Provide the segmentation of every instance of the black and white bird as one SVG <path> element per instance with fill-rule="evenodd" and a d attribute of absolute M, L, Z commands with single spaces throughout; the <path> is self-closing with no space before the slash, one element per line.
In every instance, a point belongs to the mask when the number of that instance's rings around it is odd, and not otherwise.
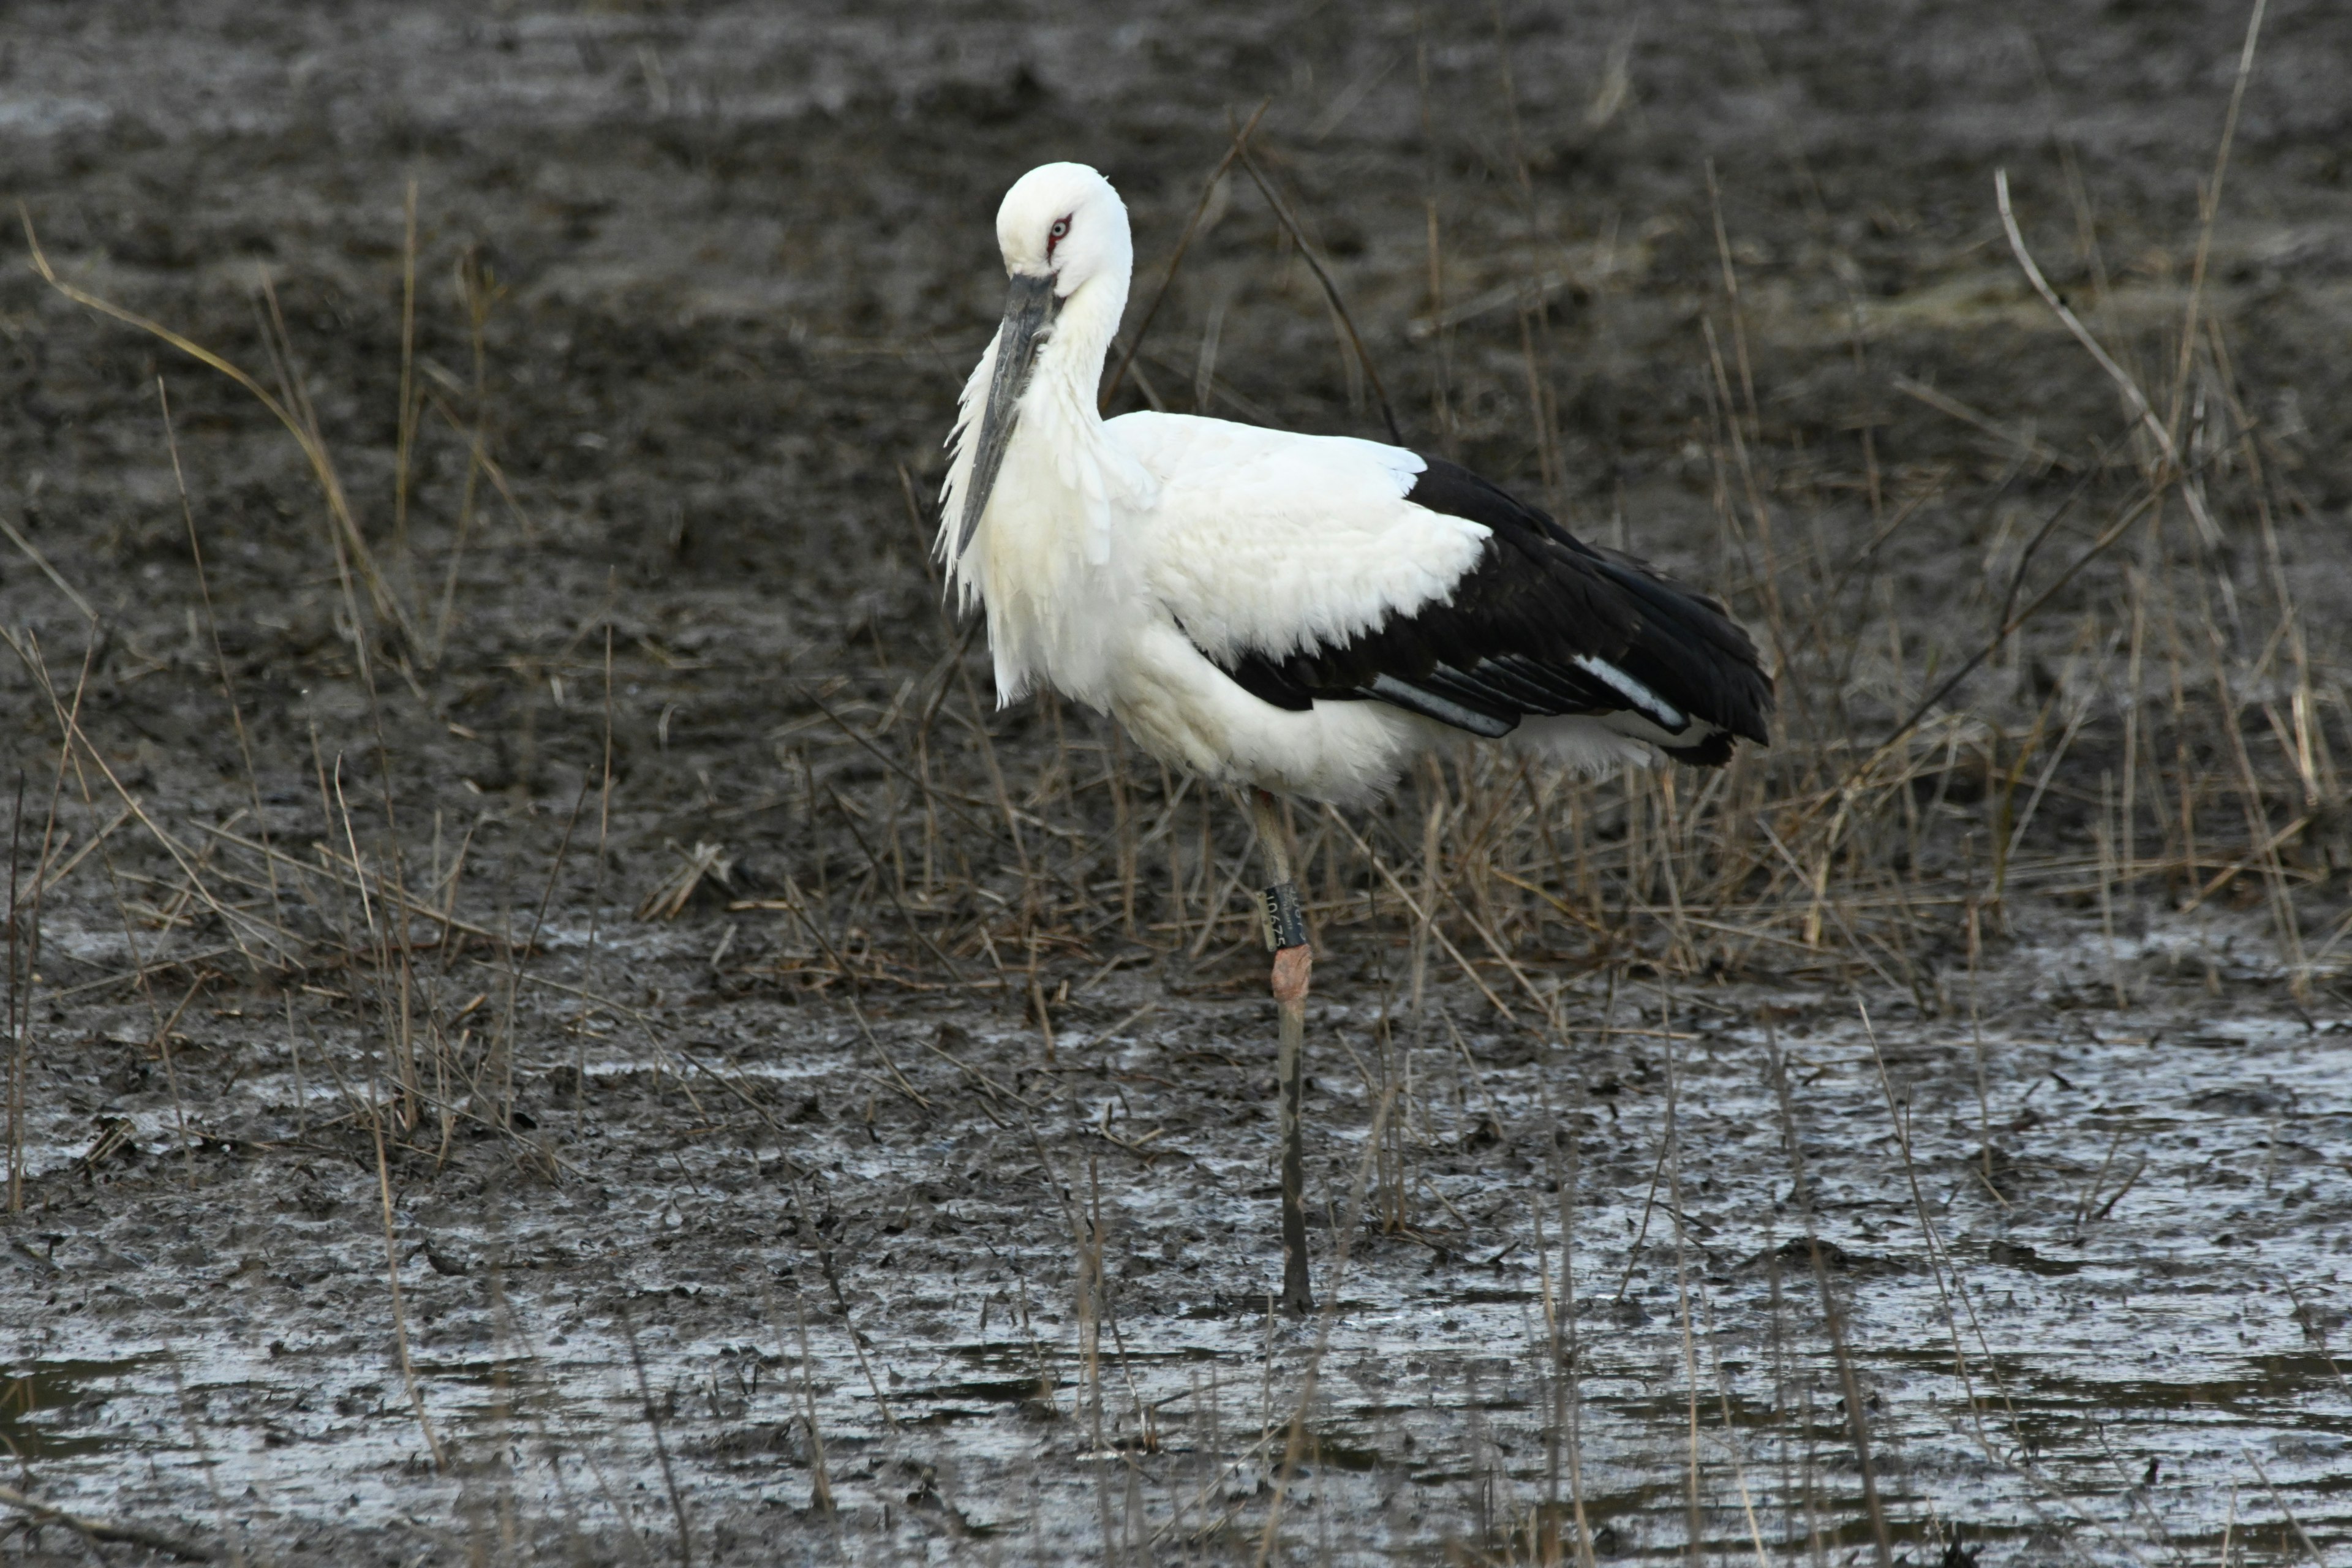
<path fill-rule="evenodd" d="M 1145 751 L 1214 780 L 1348 805 L 1379 795 L 1416 752 L 1464 732 L 1532 748 L 1592 773 L 1665 756 L 1703 766 L 1723 763 L 1738 739 L 1766 742 L 1773 690 L 1748 636 L 1717 605 L 1627 557 L 1581 543 L 1544 513 L 1445 459 L 1369 440 L 1276 431 L 1209 417 L 1144 412 L 1101 419 L 1096 392 L 1129 292 L 1133 250 L 1125 206 L 1108 180 L 1087 165 L 1054 163 L 1032 171 L 1010 188 L 996 223 L 1012 295 L 998 333 L 964 389 L 944 491 L 940 550 L 965 607 L 984 606 L 1001 700 L 1011 702 L 1042 684 L 1118 719 Z"/>
<path fill-rule="evenodd" d="M 1628 557 L 1581 543 L 1546 514 L 1454 463 L 1396 446 L 1153 412 L 1101 419 L 1096 393 L 1129 293 L 1133 254 L 1127 209 L 1108 181 L 1089 166 L 1060 162 L 1032 170 L 1009 189 L 996 220 L 1011 294 L 999 331 L 963 390 L 943 495 L 939 550 L 961 605 L 984 609 L 1001 702 L 1044 685 L 1116 718 L 1142 748 L 1168 763 L 1256 792 L 1261 837 L 1277 872 L 1270 908 L 1290 880 L 1266 792 L 1347 805 L 1379 795 L 1417 753 L 1465 733 L 1537 751 L 1591 773 L 1659 759 L 1719 766 L 1740 739 L 1765 744 L 1774 692 L 1749 638 L 1720 605 Z M 1291 1306 L 1305 1301 L 1305 1247 L 1296 1167 L 1297 1057 L 1286 1049 L 1286 1220 Z M 1295 920 L 1275 919 L 1276 985 L 1290 1047 L 1307 985 L 1307 952 Z"/>

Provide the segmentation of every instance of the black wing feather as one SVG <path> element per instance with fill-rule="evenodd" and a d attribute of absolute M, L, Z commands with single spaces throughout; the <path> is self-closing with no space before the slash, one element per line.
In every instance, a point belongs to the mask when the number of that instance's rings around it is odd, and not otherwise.
<path fill-rule="evenodd" d="M 1277 659 L 1250 651 L 1220 666 L 1251 694 L 1283 709 L 1304 711 L 1317 700 L 1384 700 L 1476 733 L 1500 736 L 1528 716 L 1640 712 L 1673 733 L 1700 720 L 1718 731 L 1665 750 L 1679 761 L 1711 766 L 1728 759 L 1734 736 L 1767 744 L 1774 694 L 1750 639 L 1717 602 L 1675 584 L 1637 560 L 1580 542 L 1548 515 L 1459 465 L 1423 453 L 1424 468 L 1405 498 L 1421 506 L 1483 524 L 1491 532 L 1481 558 L 1445 597 L 1337 645 L 1311 647 Z M 1677 710 L 1685 724 L 1667 723 L 1609 677 L 1611 670 Z"/>

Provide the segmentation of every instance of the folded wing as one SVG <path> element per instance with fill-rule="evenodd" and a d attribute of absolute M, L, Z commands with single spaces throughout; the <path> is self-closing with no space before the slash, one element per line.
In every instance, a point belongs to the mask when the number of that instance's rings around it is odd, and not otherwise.
<path fill-rule="evenodd" d="M 1145 460 L 1181 491 L 1188 447 L 1196 438 L 1243 443 L 1244 460 L 1220 450 L 1221 489 L 1165 510 L 1194 520 L 1160 540 L 1150 584 L 1202 653 L 1252 695 L 1278 707 L 1303 711 L 1318 701 L 1379 700 L 1480 736 L 1502 737 L 1528 718 L 1587 716 L 1653 742 L 1678 760 L 1706 765 L 1727 761 L 1735 738 L 1767 743 L 1774 693 L 1749 638 L 1719 605 L 1629 557 L 1585 545 L 1543 512 L 1446 459 L 1369 443 L 1295 437 L 1213 422 L 1140 416 L 1162 447 Z"/>
<path fill-rule="evenodd" d="M 1773 693 L 1749 638 L 1716 602 L 1674 583 L 1639 562 L 1584 545 L 1547 516 L 1459 466 L 1427 457 L 1408 499 L 1431 510 L 1476 521 L 1491 531 L 1479 560 L 1445 595 L 1410 614 L 1394 615 L 1369 634 L 1285 658 L 1248 657 L 1227 667 L 1236 681 L 1265 700 L 1295 709 L 1319 700 L 1372 697 L 1480 735 L 1498 738 L 1528 717 L 1576 715 L 1634 720 L 1616 726 L 1654 741 L 1677 760 L 1709 765 L 1727 761 L 1735 737 L 1767 743 Z"/>

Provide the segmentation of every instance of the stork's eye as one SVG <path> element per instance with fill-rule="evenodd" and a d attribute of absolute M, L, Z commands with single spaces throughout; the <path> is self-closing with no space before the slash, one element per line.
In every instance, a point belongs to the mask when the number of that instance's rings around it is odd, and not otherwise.
<path fill-rule="evenodd" d="M 1055 221 L 1048 232 L 1047 254 L 1050 258 L 1058 242 L 1068 234 L 1072 223 L 1067 216 Z"/>

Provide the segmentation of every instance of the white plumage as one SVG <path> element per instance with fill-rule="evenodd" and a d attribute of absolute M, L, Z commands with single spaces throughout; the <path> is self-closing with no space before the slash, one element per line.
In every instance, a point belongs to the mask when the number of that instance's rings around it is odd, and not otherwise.
<path fill-rule="evenodd" d="M 1499 605 L 1516 606 L 1528 591 L 1488 523 L 1409 500 L 1434 460 L 1402 447 L 1159 413 L 1100 419 L 1095 392 L 1128 296 L 1132 254 L 1126 209 L 1108 181 L 1087 166 L 1057 163 L 1030 172 L 1005 196 L 996 224 L 1014 302 L 962 393 L 938 545 L 963 605 L 984 607 L 1001 702 L 1011 702 L 1041 684 L 1117 718 L 1149 752 L 1216 780 L 1347 804 L 1382 790 L 1416 752 L 1470 728 L 1534 746 L 1589 771 L 1654 761 L 1657 748 L 1714 745 L 1722 729 L 1755 730 L 1721 712 L 1696 718 L 1605 639 L 1542 659 L 1481 648 L 1435 667 L 1456 685 L 1440 689 L 1419 667 L 1370 674 L 1366 639 L 1399 640 L 1419 615 L 1444 616 L 1448 648 L 1476 633 L 1463 599 L 1474 577 Z M 1477 694 L 1517 671 L 1599 694 L 1590 701 L 1501 707 Z M 1356 659 L 1344 696 L 1304 696 L 1301 672 L 1315 659 Z M 1437 719 L 1466 690 L 1475 725 Z M 1622 571 L 1554 548 L 1577 571 Z M 1372 694 L 1402 692 L 1417 711 Z"/>
<path fill-rule="evenodd" d="M 1310 1308 L 1302 1130 L 1304 1016 L 1312 958 L 1280 815 L 1271 791 L 1348 804 L 1381 791 L 1416 751 L 1461 732 L 1534 745 L 1591 772 L 1664 754 L 1704 766 L 1727 761 L 1734 735 L 1762 742 L 1772 693 L 1747 637 L 1718 607 L 1628 559 L 1580 544 L 1549 519 L 1445 459 L 1372 442 L 1265 430 L 1213 419 L 1139 413 L 1101 421 L 1095 393 L 1128 293 L 1133 255 L 1125 206 L 1099 174 L 1062 163 L 1024 175 L 1003 201 L 996 227 L 1011 286 L 1003 322 L 962 393 L 938 547 L 963 607 L 984 607 L 1002 702 L 1044 684 L 1116 717 L 1148 752 L 1214 780 L 1252 787 L 1255 828 L 1273 879 L 1264 903 L 1281 1031 L 1278 1061 L 1285 1308 Z"/>

